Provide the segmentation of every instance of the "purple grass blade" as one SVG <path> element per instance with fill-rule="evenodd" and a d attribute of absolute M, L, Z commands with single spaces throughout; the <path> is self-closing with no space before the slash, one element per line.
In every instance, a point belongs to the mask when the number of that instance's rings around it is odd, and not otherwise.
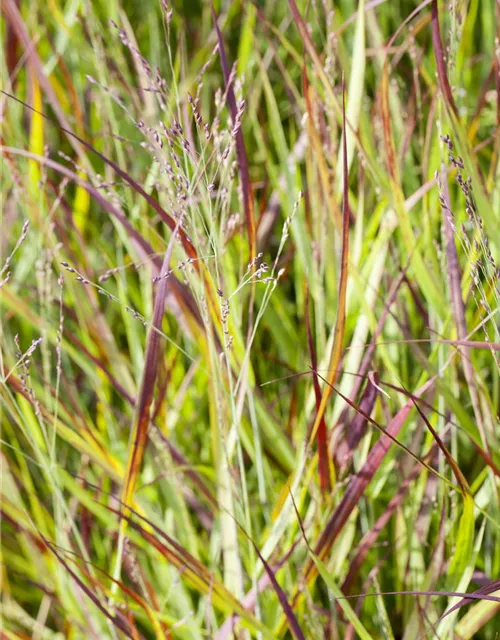
<path fill-rule="evenodd" d="M 256 233 L 253 206 L 253 198 L 250 180 L 248 161 L 242 130 L 238 122 L 238 109 L 230 75 L 230 70 L 223 39 L 219 26 L 218 20 L 213 3 L 211 1 L 211 9 L 218 42 L 218 49 L 226 87 L 227 99 L 232 121 L 233 128 L 237 128 L 236 135 L 236 152 L 238 168 L 241 184 L 247 230 L 250 248 L 250 259 L 252 260 L 255 256 Z"/>

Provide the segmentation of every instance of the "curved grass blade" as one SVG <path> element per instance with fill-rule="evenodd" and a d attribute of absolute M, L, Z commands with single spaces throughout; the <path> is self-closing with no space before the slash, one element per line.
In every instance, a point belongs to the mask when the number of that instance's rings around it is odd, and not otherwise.
<path fill-rule="evenodd" d="M 372 640 L 372 636 L 368 632 L 361 622 L 349 603 L 343 596 L 344 595 L 334 580 L 325 564 L 318 558 L 312 549 L 307 538 L 301 517 L 298 511 L 292 494 L 290 494 L 295 512 L 303 538 L 306 544 L 309 555 L 316 566 L 319 573 L 326 585 L 333 595 L 333 598 L 336 599 L 346 618 L 352 625 L 362 640 Z"/>
<path fill-rule="evenodd" d="M 131 239 L 141 259 L 145 261 L 154 254 L 153 248 L 131 224 L 124 214 L 103 197 L 91 184 L 75 172 L 61 164 L 47 157 L 37 155 L 25 150 L 6 146 L 0 146 L 0 151 L 6 153 L 33 159 L 67 177 L 86 190 L 101 207 L 115 218 L 124 227 Z M 183 310 L 187 311 L 193 318 L 197 325 L 201 325 L 201 318 L 192 295 L 173 273 L 169 277 L 171 290 L 176 296 Z M 161 263 L 159 258 L 154 257 L 153 261 L 160 269 Z"/>
<path fill-rule="evenodd" d="M 499 584 L 497 580 L 494 583 L 470 593 L 455 591 L 416 590 L 389 591 L 385 591 L 365 593 L 342 596 L 346 599 L 351 599 L 373 597 L 387 595 L 411 595 L 415 596 L 460 597 L 464 599 L 462 606 L 468 602 L 480 600 L 484 600 L 492 602 L 500 603 L 500 597 L 489 595 L 490 592 L 485 590 L 491 588 L 491 592 L 497 591 Z"/>
<path fill-rule="evenodd" d="M 158 201 L 146 192 L 128 173 L 123 170 L 112 160 L 102 154 L 90 144 L 78 136 L 69 129 L 63 126 L 42 112 L 35 109 L 31 106 L 18 98 L 0 89 L 1 93 L 21 104 L 26 108 L 53 123 L 61 130 L 69 136 L 75 139 L 87 149 L 96 155 L 109 166 L 139 194 L 145 199 L 172 231 L 176 228 L 176 222 L 161 206 Z M 184 230 L 181 227 L 177 232 L 185 250 L 187 255 L 195 261 L 198 256 L 194 246 Z"/>
<path fill-rule="evenodd" d="M 133 628 L 130 623 L 126 624 L 120 616 L 110 613 L 102 604 L 97 596 L 92 591 L 78 576 L 70 567 L 66 561 L 58 552 L 52 543 L 48 540 L 39 532 L 40 537 L 43 541 L 48 549 L 53 553 L 58 561 L 65 569 L 74 580 L 78 586 L 89 598 L 93 603 L 113 624 L 118 629 L 128 638 L 134 639 L 137 638 L 137 630 Z"/>
<path fill-rule="evenodd" d="M 500 612 L 500 590 L 492 593 L 499 598 L 499 602 L 495 602 L 485 599 L 473 605 L 455 626 L 454 632 L 463 640 L 469 640 L 475 638 L 479 630 L 495 616 Z M 496 585 L 500 587 L 497 580 Z M 463 603 L 468 605 L 468 602 Z"/>
<path fill-rule="evenodd" d="M 148 332 L 143 372 L 131 437 L 131 443 L 122 492 L 122 501 L 126 509 L 130 506 L 136 486 L 147 441 L 151 415 L 151 411 L 160 355 L 160 334 L 165 308 L 165 302 L 168 284 L 167 276 L 175 242 L 176 235 L 182 221 L 182 216 L 178 222 L 170 239 L 160 273 L 160 280 L 154 305 L 153 318 Z M 122 519 L 120 523 L 119 539 L 115 569 L 113 577 L 119 581 L 124 540 L 127 520 Z"/>
<path fill-rule="evenodd" d="M 179 570 L 186 581 L 201 594 L 210 596 L 211 600 L 216 607 L 227 614 L 236 613 L 243 619 L 253 633 L 260 632 L 265 638 L 274 639 L 273 635 L 268 628 L 258 621 L 207 568 L 179 544 L 148 519 L 129 507 L 127 511 L 140 519 L 157 534 L 158 538 L 145 528 L 133 520 L 131 516 L 123 511 L 119 511 L 109 507 L 105 508 L 126 520 L 130 527 L 140 534 L 144 540 L 148 542 Z M 163 543 L 159 538 L 165 540 L 167 544 Z"/>

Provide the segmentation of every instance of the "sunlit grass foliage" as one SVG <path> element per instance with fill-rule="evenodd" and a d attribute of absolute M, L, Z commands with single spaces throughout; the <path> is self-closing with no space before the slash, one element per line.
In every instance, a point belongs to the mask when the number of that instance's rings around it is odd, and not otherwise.
<path fill-rule="evenodd" d="M 289 639 L 494 640 L 500 630 L 500 385 L 500 5 L 492 0 L 397 2 L 375 0 L 130 2 L 91 0 L 33 2 L 2 0 L 0 312 L 1 628 L 5 639 Z"/>

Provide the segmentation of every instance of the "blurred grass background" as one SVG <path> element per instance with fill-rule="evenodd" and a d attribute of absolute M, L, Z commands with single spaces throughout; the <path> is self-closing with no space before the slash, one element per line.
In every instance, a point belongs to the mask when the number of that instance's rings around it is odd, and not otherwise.
<path fill-rule="evenodd" d="M 2 0 L 0 312 L 1 536 L 1 631 L 5 638 L 283 638 L 494 639 L 500 630 L 499 437 L 500 5 L 492 0 L 411 1 L 159 2 Z"/>

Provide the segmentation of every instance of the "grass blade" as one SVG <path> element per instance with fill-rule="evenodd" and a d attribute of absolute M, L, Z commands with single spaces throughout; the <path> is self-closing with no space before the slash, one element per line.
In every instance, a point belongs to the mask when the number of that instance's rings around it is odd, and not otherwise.
<path fill-rule="evenodd" d="M 160 280 L 155 301 L 152 323 L 147 338 L 144 366 L 134 422 L 130 440 L 128 461 L 125 473 L 122 494 L 122 502 L 126 508 L 130 507 L 136 486 L 147 441 L 151 415 L 151 411 L 160 355 L 160 335 L 157 331 L 161 330 L 168 284 L 167 276 L 173 251 L 176 234 L 182 221 L 182 217 L 177 224 L 166 251 L 160 273 Z M 126 529 L 126 519 L 121 519 L 117 555 L 113 577 L 117 581 L 120 577 L 123 548 Z"/>
<path fill-rule="evenodd" d="M 330 473 L 330 464 L 327 440 L 327 428 L 325 419 L 323 414 L 317 433 L 320 486 L 322 491 L 326 493 L 331 490 Z M 321 400 L 321 391 L 317 371 L 317 358 L 311 331 L 310 315 L 308 299 L 308 292 L 306 292 L 306 327 L 312 371 L 313 381 L 316 403 L 316 410 L 319 411 Z"/>
<path fill-rule="evenodd" d="M 345 328 L 346 316 L 346 302 L 348 275 L 350 210 L 349 203 L 348 168 L 345 111 L 345 88 L 343 84 L 343 146 L 342 150 L 343 166 L 343 200 L 342 241 L 340 275 L 337 314 L 334 332 L 334 338 L 329 367 L 328 383 L 324 388 L 319 409 L 317 410 L 314 425 L 310 437 L 310 443 L 314 440 L 325 412 L 328 401 L 332 392 L 332 387 L 335 383 L 341 358 Z"/>
<path fill-rule="evenodd" d="M 251 187 L 247 155 L 240 122 L 237 121 L 241 116 L 237 105 L 231 78 L 229 65 L 225 50 L 223 38 L 219 27 L 218 20 L 212 0 L 211 5 L 212 15 L 217 37 L 219 54 L 223 71 L 228 103 L 233 127 L 236 131 L 236 153 L 242 191 L 243 200 L 249 245 L 250 260 L 253 260 L 256 254 L 256 230 L 255 226 L 253 197 Z"/>

